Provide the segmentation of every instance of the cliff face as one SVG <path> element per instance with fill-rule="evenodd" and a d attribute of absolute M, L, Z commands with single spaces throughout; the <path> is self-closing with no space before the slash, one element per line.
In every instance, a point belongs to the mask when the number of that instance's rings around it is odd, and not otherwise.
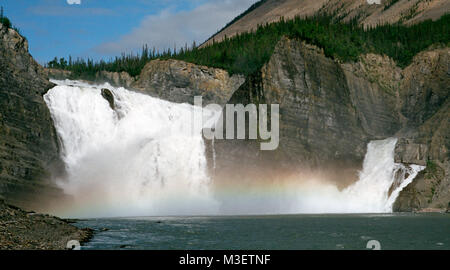
<path fill-rule="evenodd" d="M 139 76 L 133 77 L 125 72 L 115 72 L 101 71 L 96 74 L 94 78 L 90 78 L 86 80 L 90 83 L 108 83 L 116 87 L 123 87 L 176 103 L 186 103 L 193 104 L 195 96 L 202 96 L 204 105 L 212 103 L 223 105 L 228 101 L 233 93 L 242 85 L 245 80 L 244 76 L 240 75 L 236 75 L 230 76 L 227 71 L 220 69 L 201 66 L 186 62 L 177 60 L 161 60 L 153 60 L 146 64 Z M 84 78 L 75 76 L 70 71 L 46 68 L 45 72 L 50 78 L 61 80 L 67 79 L 84 80 Z"/>
<path fill-rule="evenodd" d="M 419 164 L 427 167 L 401 194 L 394 207 L 398 211 L 410 211 L 428 208 L 435 208 L 444 209 L 449 207 L 450 199 L 450 164 L 449 159 L 450 137 L 450 102 L 448 98 L 450 91 L 450 50 L 446 48 L 423 52 L 416 56 L 412 64 L 404 70 L 400 92 L 401 112 L 408 120 L 407 127 L 400 131 L 398 135 L 409 139 L 400 141 L 397 146 L 396 161 L 398 162 Z"/>
<path fill-rule="evenodd" d="M 282 18 L 291 19 L 297 16 L 303 17 L 321 14 L 332 14 L 337 20 L 346 21 L 357 19 L 363 26 L 373 26 L 381 24 L 401 22 L 405 24 L 412 24 L 429 19 L 436 19 L 450 11 L 450 2 L 445 0 L 379 0 L 380 4 L 368 4 L 375 1 L 364 0 L 264 0 L 262 4 L 209 39 L 204 45 L 223 40 L 224 36 L 231 37 L 237 34 L 255 30 L 257 26 L 279 21 Z"/>
<path fill-rule="evenodd" d="M 24 207 L 28 207 L 39 198 L 43 198 L 47 196 L 55 196 L 60 192 L 51 184 L 49 171 L 57 171 L 61 163 L 59 159 L 57 139 L 50 114 L 42 97 L 53 84 L 48 81 L 42 67 L 36 63 L 28 52 L 28 42 L 14 30 L 6 28 L 0 23 L 0 196 L 5 198 L 9 202 Z"/>
<path fill-rule="evenodd" d="M 150 62 L 145 66 L 136 82 L 131 85 L 132 88 L 150 95 L 158 97 L 172 102 L 193 104 L 195 96 L 203 96 L 203 104 L 215 103 L 222 105 L 226 103 L 234 92 L 244 81 L 244 77 L 239 75 L 229 76 L 228 72 L 221 69 L 212 68 L 200 66 L 182 61 L 172 60 L 155 60 Z"/>
<path fill-rule="evenodd" d="M 386 56 L 372 54 L 362 55 L 357 63 L 342 63 L 326 57 L 320 49 L 297 40 L 283 38 L 278 44 L 269 62 L 258 72 L 244 79 L 242 76 L 231 76 L 224 70 L 206 67 L 175 60 L 155 60 L 148 63 L 138 78 L 133 78 L 126 74 L 104 72 L 96 76 L 98 81 L 108 81 L 114 85 L 127 87 L 157 97 L 179 103 L 192 103 L 195 96 L 203 96 L 205 105 L 210 103 L 227 104 L 280 104 L 280 143 L 277 151 L 260 151 L 260 142 L 244 140 L 217 140 L 207 145 L 211 168 L 218 184 L 246 187 L 256 180 L 260 182 L 274 182 L 304 173 L 332 181 L 343 188 L 357 179 L 368 141 L 393 137 L 399 138 L 396 150 L 396 162 L 428 166 L 400 195 L 394 207 L 395 211 L 410 211 L 428 208 L 447 209 L 450 200 L 449 129 L 450 48 L 431 48 L 417 55 L 409 66 L 403 69 L 398 67 L 394 61 Z M 398 1 L 395 5 L 429 5 L 416 19 L 425 18 L 430 9 L 443 4 L 439 1 L 415 2 Z M 347 1 L 342 5 L 351 6 Z M 367 7 L 378 10 L 377 6 Z M 360 3 L 361 9 L 366 6 Z M 328 8 L 332 7 L 330 0 Z"/>
<path fill-rule="evenodd" d="M 409 210 L 417 196 L 423 200 L 423 193 L 434 193 L 429 202 L 418 204 L 419 208 L 430 207 L 446 207 L 450 200 L 448 172 L 449 121 L 448 95 L 450 91 L 449 48 L 431 49 L 416 56 L 412 64 L 403 70 L 387 57 L 371 54 L 361 56 L 357 63 L 340 63 L 328 58 L 317 48 L 298 41 L 283 38 L 277 46 L 270 60 L 259 73 L 249 77 L 230 100 L 230 104 L 255 103 L 280 104 L 280 145 L 276 151 L 259 151 L 259 143 L 253 141 L 231 140 L 215 141 L 215 173 L 217 181 L 226 182 L 236 178 L 229 174 L 234 174 L 243 182 L 253 179 L 260 181 L 275 181 L 281 174 L 285 177 L 305 169 L 328 174 L 327 178 L 343 186 L 356 179 L 369 141 L 395 136 L 401 138 L 397 147 L 396 162 L 430 165 L 433 175 L 424 173 L 400 195 L 397 211 Z"/>

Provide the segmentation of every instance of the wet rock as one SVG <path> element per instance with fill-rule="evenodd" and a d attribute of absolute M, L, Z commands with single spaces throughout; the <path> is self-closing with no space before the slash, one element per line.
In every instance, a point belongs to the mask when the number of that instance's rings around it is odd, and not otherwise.
<path fill-rule="evenodd" d="M 114 96 L 110 90 L 105 88 L 104 87 L 101 91 L 101 94 L 104 99 L 108 101 L 109 105 L 112 110 L 115 110 L 115 105 Z"/>
<path fill-rule="evenodd" d="M 423 166 L 427 166 L 426 165 L 428 158 L 428 146 L 425 144 L 419 144 L 415 143 L 410 140 L 404 138 L 400 138 L 398 142 L 395 149 L 395 162 L 399 163 L 410 164 L 415 164 Z"/>

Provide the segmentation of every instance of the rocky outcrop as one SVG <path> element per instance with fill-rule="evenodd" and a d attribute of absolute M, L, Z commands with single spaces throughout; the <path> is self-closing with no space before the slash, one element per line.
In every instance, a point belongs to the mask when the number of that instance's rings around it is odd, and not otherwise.
<path fill-rule="evenodd" d="M 59 80 L 68 79 L 74 79 L 88 82 L 89 83 L 108 83 L 115 87 L 123 87 L 141 92 L 159 98 L 178 103 L 188 103 L 193 104 L 195 96 L 203 96 L 203 105 L 214 103 L 221 105 L 225 104 L 245 80 L 244 76 L 240 75 L 236 75 L 230 76 L 227 71 L 220 69 L 201 66 L 186 62 L 177 60 L 161 60 L 157 59 L 146 64 L 139 76 L 133 77 L 125 72 L 113 72 L 103 71 L 97 72 L 94 78 L 86 78 L 82 76 L 76 76 L 70 71 L 55 69 L 44 69 L 50 78 Z"/>
<path fill-rule="evenodd" d="M 52 79 L 61 80 L 65 80 L 65 79 L 86 81 L 90 83 L 108 83 L 113 86 L 118 87 L 122 87 L 129 88 L 136 80 L 136 78 L 131 76 L 126 72 L 117 72 L 101 71 L 97 72 L 93 78 L 89 77 L 75 75 L 74 73 L 68 70 L 57 69 L 49 68 L 45 68 L 44 70 L 47 76 Z"/>
<path fill-rule="evenodd" d="M 0 23 L 0 196 L 5 198 L 9 202 L 20 206 L 29 208 L 37 201 L 46 197 L 60 196 L 59 190 L 52 185 L 50 172 L 59 173 L 61 163 L 59 158 L 57 138 L 49 111 L 42 97 L 53 84 L 49 82 L 42 67 L 36 63 L 28 52 L 28 41 L 13 30 L 6 28 Z"/>
<path fill-rule="evenodd" d="M 101 94 L 104 99 L 109 103 L 111 109 L 114 110 L 115 110 L 115 103 L 114 96 L 110 90 L 105 88 L 101 90 Z"/>
<path fill-rule="evenodd" d="M 411 184 L 402 191 L 394 206 L 395 211 L 410 211 L 428 208 L 446 209 L 450 202 L 450 161 L 449 157 L 450 141 L 450 103 L 449 99 L 450 87 L 450 52 L 449 48 L 425 51 L 415 57 L 412 64 L 404 70 L 402 84 L 400 90 L 401 112 L 408 120 L 407 126 L 397 134 L 409 139 L 398 142 L 396 156 L 396 162 L 420 164 L 428 167 Z"/>
<path fill-rule="evenodd" d="M 60 80 L 71 79 L 72 77 L 73 76 L 71 71 L 59 69 L 49 68 L 44 68 L 44 73 L 45 71 L 46 76 L 52 79 Z"/>
<path fill-rule="evenodd" d="M 204 105 L 212 103 L 216 103 L 222 105 L 226 103 L 234 92 L 244 81 L 244 77 L 240 75 L 235 75 L 231 76 L 225 71 L 221 69 L 207 67 L 176 60 L 153 60 L 144 67 L 137 81 L 132 84 L 132 88 L 147 94 L 177 103 L 188 103 L 193 104 L 195 96 L 202 96 Z"/>
<path fill-rule="evenodd" d="M 258 73 L 248 77 L 246 81 L 233 95 L 228 103 L 233 104 L 263 103 L 280 105 L 280 145 L 276 151 L 260 151 L 258 142 L 245 140 L 215 140 L 214 145 L 214 173 L 217 181 L 229 182 L 232 178 L 241 183 L 253 179 L 272 182 L 278 179 L 307 170 L 324 173 L 341 187 L 357 179 L 357 171 L 361 167 L 367 144 L 370 140 L 383 139 L 394 136 L 400 138 L 396 152 L 396 162 L 433 166 L 421 174 L 400 196 L 398 205 L 411 205 L 415 197 L 421 197 L 417 208 L 446 208 L 449 201 L 448 159 L 449 109 L 448 104 L 449 82 L 449 48 L 432 48 L 416 56 L 411 65 L 404 69 L 399 68 L 390 57 L 371 54 L 362 55 L 357 63 L 343 63 L 327 58 L 320 49 L 300 41 L 283 38 L 276 47 L 271 59 Z M 396 210 L 403 210 L 408 207 L 398 206 Z"/>
<path fill-rule="evenodd" d="M 112 86 L 130 88 L 132 84 L 137 80 L 126 72 L 115 72 L 101 71 L 97 73 L 95 78 L 95 82 L 101 83 L 106 82 L 110 83 Z"/>
<path fill-rule="evenodd" d="M 396 155 L 396 162 L 420 164 L 426 166 L 426 170 L 420 173 L 414 181 L 402 191 L 394 206 L 395 211 L 415 211 L 426 208 L 430 208 L 445 209 L 449 207 L 450 199 L 450 164 L 449 155 L 450 141 L 449 137 L 450 131 L 450 103 L 448 100 L 438 112 L 417 129 L 417 133 L 411 135 L 412 139 L 400 141 L 397 146 Z"/>

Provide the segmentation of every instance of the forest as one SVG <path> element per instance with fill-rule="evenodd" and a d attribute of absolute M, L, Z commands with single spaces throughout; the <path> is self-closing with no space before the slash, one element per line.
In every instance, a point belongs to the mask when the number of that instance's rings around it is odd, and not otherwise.
<path fill-rule="evenodd" d="M 450 37 L 450 13 L 435 21 L 429 20 L 410 26 L 406 26 L 400 23 L 383 25 L 365 29 L 358 24 L 357 19 L 346 23 L 337 21 L 333 16 L 320 15 L 308 18 L 297 18 L 290 20 L 282 20 L 276 23 L 261 25 L 254 31 L 240 34 L 209 45 L 205 47 L 197 47 L 195 43 L 190 46 L 170 49 L 160 52 L 145 45 L 139 54 L 123 54 L 107 61 L 102 60 L 96 61 L 89 59 L 56 58 L 48 63 L 47 67 L 69 70 L 76 76 L 83 77 L 93 77 L 98 71 L 127 72 L 133 76 L 138 76 L 146 63 L 153 59 L 176 59 L 207 66 L 225 69 L 231 74 L 240 74 L 247 75 L 259 70 L 270 58 L 277 43 L 281 37 L 286 36 L 304 41 L 322 48 L 327 56 L 342 62 L 357 61 L 360 54 L 371 53 L 387 55 L 395 60 L 400 67 L 406 67 L 415 55 L 433 45 L 440 46 L 448 46 Z"/>

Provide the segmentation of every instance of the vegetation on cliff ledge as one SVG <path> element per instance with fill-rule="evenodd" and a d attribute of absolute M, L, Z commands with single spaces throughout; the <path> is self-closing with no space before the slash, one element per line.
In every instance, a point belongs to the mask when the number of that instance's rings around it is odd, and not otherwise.
<path fill-rule="evenodd" d="M 15 30 L 16 32 L 20 33 L 19 29 L 17 27 L 13 26 L 9 18 L 4 15 L 4 11 L 3 7 L 0 7 L 0 23 L 4 25 L 7 29 L 11 28 Z"/>
<path fill-rule="evenodd" d="M 402 67 L 407 66 L 415 55 L 434 44 L 448 46 L 450 38 L 450 13 L 435 21 L 429 20 L 410 26 L 406 26 L 401 24 L 385 25 L 365 29 L 358 24 L 356 20 L 347 23 L 337 22 L 330 16 L 319 16 L 308 18 L 297 18 L 287 21 L 283 20 L 279 22 L 259 26 L 256 31 L 237 35 L 231 38 L 226 38 L 221 42 L 215 42 L 208 46 L 200 48 L 195 46 L 161 52 L 151 51 L 145 46 L 140 54 L 134 55 L 123 55 L 107 62 L 103 61 L 95 62 L 91 60 L 78 59 L 74 61 L 56 58 L 48 63 L 48 67 L 69 70 L 75 75 L 85 75 L 94 76 L 99 71 L 104 70 L 114 72 L 120 72 L 125 71 L 134 76 L 138 75 L 147 62 L 153 59 L 176 59 L 207 66 L 225 69 L 231 74 L 237 73 L 246 75 L 251 74 L 258 70 L 269 60 L 278 41 L 284 36 L 299 39 L 323 49 L 326 56 L 346 62 L 357 61 L 360 54 L 373 53 L 390 56 Z"/>
<path fill-rule="evenodd" d="M 10 21 L 5 15 L 4 17 L 4 12 L 3 7 L 0 7 L 0 23 L 4 25 L 5 27 L 10 28 L 12 26 Z"/>

